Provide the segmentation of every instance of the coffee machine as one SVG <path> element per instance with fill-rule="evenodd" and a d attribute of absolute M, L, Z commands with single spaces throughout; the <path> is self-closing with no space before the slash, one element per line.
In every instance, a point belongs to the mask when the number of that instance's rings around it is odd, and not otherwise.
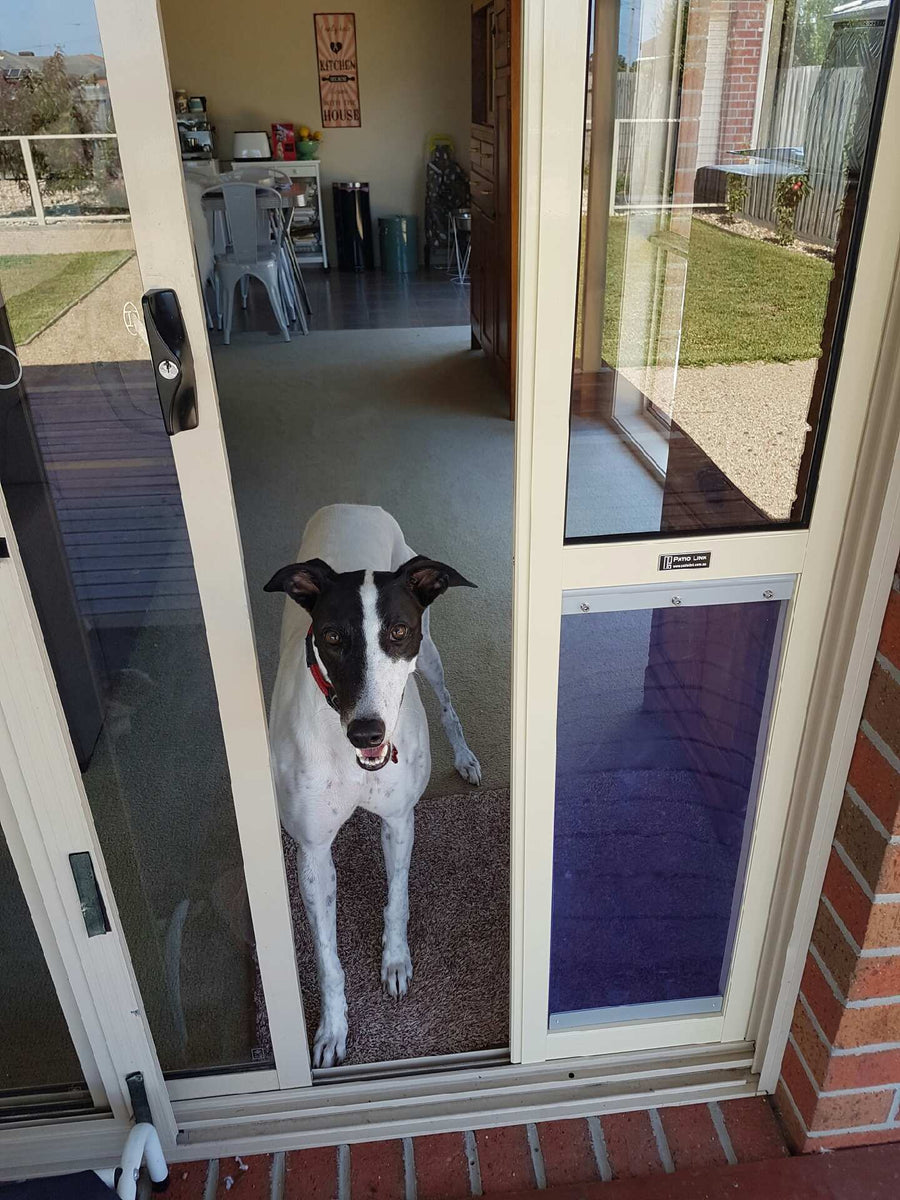
<path fill-rule="evenodd" d="M 176 121 L 181 149 L 182 160 L 210 160 L 215 157 L 214 144 L 214 128 L 211 126 L 206 108 L 206 98 L 202 96 L 187 97 L 184 92 L 175 92 Z"/>

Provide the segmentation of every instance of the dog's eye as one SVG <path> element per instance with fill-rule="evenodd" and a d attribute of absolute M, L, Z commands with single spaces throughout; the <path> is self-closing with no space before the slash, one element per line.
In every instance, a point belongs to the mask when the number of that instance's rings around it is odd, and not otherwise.
<path fill-rule="evenodd" d="M 339 646 L 341 643 L 341 637 L 337 630 L 329 629 L 323 633 L 323 639 L 326 644 L 330 646 Z"/>
<path fill-rule="evenodd" d="M 409 630 L 408 626 L 402 623 L 398 623 L 393 626 L 390 631 L 390 636 L 392 641 L 399 642 L 403 640 L 408 636 Z"/>

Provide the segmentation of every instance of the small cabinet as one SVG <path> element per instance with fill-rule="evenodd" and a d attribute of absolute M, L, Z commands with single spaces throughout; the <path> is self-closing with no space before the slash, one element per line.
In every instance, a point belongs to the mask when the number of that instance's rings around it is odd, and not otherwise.
<path fill-rule="evenodd" d="M 271 168 L 290 176 L 295 186 L 303 190 L 305 203 L 296 205 L 292 211 L 291 238 L 298 261 L 301 266 L 320 265 L 327 270 L 328 263 L 321 184 L 320 161 L 313 160 L 271 160 Z M 234 161 L 232 167 L 248 166 L 247 161 Z"/>

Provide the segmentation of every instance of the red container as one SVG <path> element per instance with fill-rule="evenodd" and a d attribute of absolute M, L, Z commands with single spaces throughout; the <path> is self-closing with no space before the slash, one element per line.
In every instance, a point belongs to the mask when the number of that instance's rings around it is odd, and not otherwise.
<path fill-rule="evenodd" d="M 297 159 L 294 125 L 287 123 L 273 123 L 271 127 L 272 131 L 272 153 L 273 159 L 283 161 L 292 161 Z"/>

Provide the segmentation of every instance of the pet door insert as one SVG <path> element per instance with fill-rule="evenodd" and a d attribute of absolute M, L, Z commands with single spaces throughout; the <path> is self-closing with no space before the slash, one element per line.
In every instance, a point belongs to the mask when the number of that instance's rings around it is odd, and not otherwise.
<path fill-rule="evenodd" d="M 795 580 L 782 577 L 565 592 L 561 634 L 554 841 L 549 1024 L 554 1029 L 722 1010 L 748 858 L 786 612 Z"/>

